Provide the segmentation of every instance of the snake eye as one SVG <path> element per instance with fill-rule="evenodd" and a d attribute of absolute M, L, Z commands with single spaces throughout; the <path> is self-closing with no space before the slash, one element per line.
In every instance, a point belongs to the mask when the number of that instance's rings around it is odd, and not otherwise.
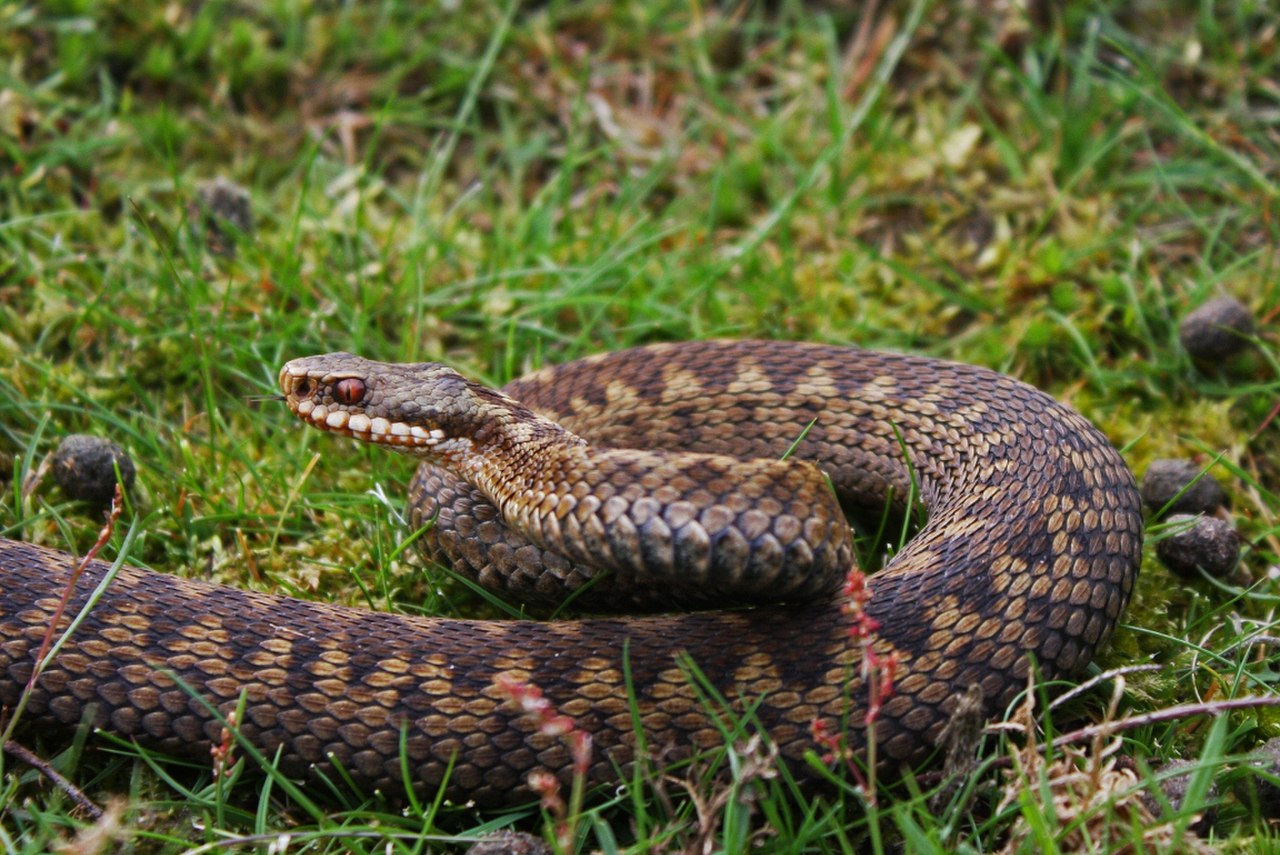
<path fill-rule="evenodd" d="M 355 405 L 363 399 L 366 389 L 365 383 L 361 380 L 354 378 L 348 378 L 339 381 L 334 388 L 334 399 L 342 405 Z"/>

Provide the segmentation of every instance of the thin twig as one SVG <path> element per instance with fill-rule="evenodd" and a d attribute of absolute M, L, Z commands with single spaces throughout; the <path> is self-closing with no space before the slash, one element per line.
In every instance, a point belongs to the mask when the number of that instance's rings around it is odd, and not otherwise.
<path fill-rule="evenodd" d="M 1105 721 L 1087 726 L 1056 737 L 1051 744 L 1055 748 L 1060 748 L 1071 743 L 1094 739 L 1099 736 L 1109 736 L 1152 724 L 1178 720 L 1200 715 L 1216 715 L 1234 710 L 1264 707 L 1280 707 L 1280 697 L 1246 697 L 1226 700 L 1182 705 L 1170 707 L 1115 721 Z"/>
<path fill-rule="evenodd" d="M 1058 749 L 1073 743 L 1088 741 L 1129 731 L 1143 726 L 1202 715 L 1216 715 L 1237 710 L 1264 707 L 1280 707 L 1280 697 L 1247 697 L 1227 700 L 1174 706 L 1114 721 L 1105 721 L 1080 728 L 1058 736 L 1050 744 L 1051 748 Z M 928 787 L 941 783 L 947 777 L 943 771 L 928 771 L 917 776 L 917 781 L 921 786 Z M 990 757 L 982 764 L 986 770 L 1008 768 L 1011 764 L 1011 757 L 1006 756 Z M 1010 722 L 988 726 L 987 732 L 1012 731 L 1023 732 L 1023 728 Z"/>
<path fill-rule="evenodd" d="M 1087 691 L 1100 683 L 1114 678 L 1136 673 L 1159 671 L 1162 666 L 1155 664 L 1145 664 L 1141 665 L 1124 666 L 1105 671 L 1089 679 L 1055 699 L 1049 706 L 1050 711 L 1057 708 L 1071 699 Z"/>
<path fill-rule="evenodd" d="M 20 744 L 12 740 L 7 740 L 2 746 L 4 752 L 25 762 L 47 778 L 94 820 L 101 818 L 103 811 L 78 788 L 58 772 L 46 761 Z"/>

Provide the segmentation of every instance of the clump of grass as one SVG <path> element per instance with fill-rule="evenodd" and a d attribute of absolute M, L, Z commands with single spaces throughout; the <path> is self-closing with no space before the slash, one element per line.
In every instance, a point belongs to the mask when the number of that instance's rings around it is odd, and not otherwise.
<path fill-rule="evenodd" d="M 1218 851 L 1202 841 L 1188 826 L 1202 803 L 1208 775 L 1200 775 L 1198 790 L 1185 802 L 1183 815 L 1161 822 L 1147 805 L 1141 779 L 1132 764 L 1123 764 L 1123 743 L 1102 726 L 1085 748 L 1067 744 L 1057 751 L 1038 744 L 1035 711 L 1036 692 L 1030 687 L 1010 724 L 1023 736 L 1023 746 L 1009 752 L 1013 768 L 1006 774 L 998 810 L 1010 810 L 1017 814 L 1002 852 L 1024 852 L 1029 845 L 1044 851 L 1148 851 L 1152 849 L 1201 853 Z M 1124 677 L 1118 675 L 1103 724 L 1114 720 L 1124 693 Z M 1223 735 L 1219 726 L 1218 743 Z"/>

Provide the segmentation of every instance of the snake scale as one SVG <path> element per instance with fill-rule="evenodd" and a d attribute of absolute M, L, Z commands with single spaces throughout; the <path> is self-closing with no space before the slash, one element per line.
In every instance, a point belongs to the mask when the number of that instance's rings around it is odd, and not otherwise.
<path fill-rule="evenodd" d="M 494 685 L 500 677 L 532 684 L 595 740 L 590 779 L 617 781 L 631 763 L 638 720 L 648 753 L 668 761 L 723 742 L 715 714 L 689 680 L 688 660 L 734 709 L 746 709 L 792 762 L 812 748 L 815 720 L 862 748 L 860 654 L 837 592 L 850 560 L 846 523 L 833 523 L 827 478 L 848 510 L 903 505 L 914 484 L 928 520 L 870 581 L 869 613 L 880 623 L 876 651 L 899 656 L 897 683 L 877 722 L 878 756 L 889 766 L 926 759 L 961 695 L 978 686 L 988 715 L 996 715 L 1026 683 L 1031 656 L 1048 678 L 1077 671 L 1108 638 L 1130 596 L 1141 555 L 1142 523 L 1133 477 L 1107 439 L 1078 414 L 1030 386 L 985 369 L 923 358 L 801 343 L 702 342 L 659 345 L 598 356 L 543 370 L 492 392 L 435 365 L 385 365 L 342 354 L 296 360 L 281 371 L 282 390 L 304 422 L 425 456 L 411 487 L 410 518 L 430 525 L 426 553 L 519 602 L 556 602 L 577 590 L 594 610 L 616 600 L 652 611 L 663 599 L 626 586 L 647 583 L 694 604 L 781 602 L 681 613 L 542 622 L 442 619 L 378 613 L 235 589 L 126 567 L 40 677 L 23 716 L 34 727 L 67 729 L 82 720 L 170 753 L 207 757 L 222 728 L 204 704 L 228 713 L 245 696 L 241 732 L 291 776 L 335 778 L 335 761 L 357 786 L 397 796 L 408 786 L 486 805 L 527 799 L 526 777 L 533 768 L 569 775 L 571 756 L 563 738 L 546 735 Z M 66 553 L 0 539 L 0 705 L 14 708 L 73 562 Z M 71 599 L 73 615 L 107 568 L 94 561 Z M 609 573 L 586 565 L 602 555 Z"/>

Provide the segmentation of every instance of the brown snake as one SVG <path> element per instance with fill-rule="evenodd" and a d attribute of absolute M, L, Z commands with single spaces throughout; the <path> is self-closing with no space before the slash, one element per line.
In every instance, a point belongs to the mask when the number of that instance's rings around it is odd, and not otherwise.
<path fill-rule="evenodd" d="M 862 745 L 860 655 L 835 590 L 850 561 L 846 524 L 837 520 L 819 468 L 849 507 L 902 506 L 915 481 L 928 521 L 870 582 L 869 612 L 881 623 L 877 651 L 895 650 L 901 662 L 897 684 L 877 723 L 878 752 L 887 764 L 917 763 L 928 755 L 961 694 L 978 685 L 988 715 L 996 715 L 1026 683 L 1030 653 L 1048 678 L 1075 672 L 1107 640 L 1130 596 L 1141 555 L 1142 523 L 1133 476 L 1105 438 L 1081 416 L 1025 384 L 984 369 L 928 359 L 793 342 L 698 342 L 606 354 L 535 373 L 495 393 L 434 365 L 388 366 L 341 354 L 294 361 L 280 373 L 291 406 L 308 422 L 432 457 L 468 481 L 424 463 L 410 490 L 414 525 L 433 522 L 427 553 L 519 602 L 555 602 L 594 578 L 585 596 L 594 609 L 616 598 L 654 608 L 661 598 L 623 586 L 648 583 L 690 601 L 758 602 L 774 592 L 783 604 L 657 616 L 547 622 L 456 620 L 385 614 L 233 589 L 126 567 L 38 680 L 23 719 L 64 728 L 83 720 L 167 752 L 205 756 L 222 729 L 204 704 L 228 713 L 246 696 L 241 732 L 293 777 L 335 776 L 334 759 L 359 787 L 402 793 L 401 753 L 413 787 L 430 792 L 447 778 L 448 795 L 488 804 L 527 798 L 526 774 L 539 767 L 567 777 L 571 759 L 563 739 L 545 735 L 494 686 L 500 676 L 532 683 L 595 741 L 591 779 L 617 781 L 631 759 L 638 719 L 649 752 L 668 761 L 723 742 L 722 729 L 690 680 L 683 653 L 736 710 L 748 709 L 790 761 L 815 748 L 810 727 L 817 720 Z M 15 706 L 73 562 L 65 553 L 0 539 L 0 705 Z M 74 615 L 107 567 L 95 561 L 71 601 Z M 584 565 L 603 556 L 608 574 Z M 778 461 L 798 437 L 792 460 Z"/>

